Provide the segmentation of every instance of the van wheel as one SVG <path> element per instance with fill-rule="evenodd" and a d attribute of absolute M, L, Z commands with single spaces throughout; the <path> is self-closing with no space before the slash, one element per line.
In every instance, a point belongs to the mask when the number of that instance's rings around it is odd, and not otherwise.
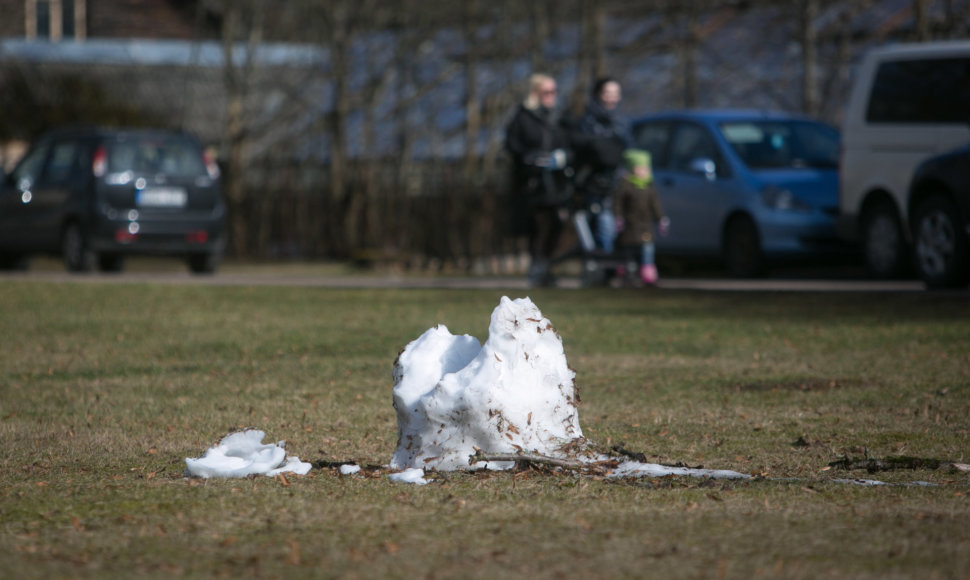
<path fill-rule="evenodd" d="M 896 213 L 891 205 L 887 203 L 880 203 L 866 212 L 863 221 L 863 243 L 868 272 L 875 278 L 886 279 L 898 277 L 904 273 L 904 258 L 906 251 L 901 225 Z"/>
<path fill-rule="evenodd" d="M 94 255 L 89 248 L 88 241 L 80 224 L 76 222 L 71 222 L 64 229 L 61 242 L 62 256 L 65 265 L 68 271 L 73 272 L 87 272 L 93 269 L 95 259 Z"/>
<path fill-rule="evenodd" d="M 111 253 L 105 253 L 98 256 L 98 262 L 99 268 L 102 272 L 113 273 L 119 273 L 123 271 L 125 266 L 125 257 L 123 254 Z"/>
<path fill-rule="evenodd" d="M 216 270 L 221 262 L 221 254 L 218 252 L 193 254 L 188 257 L 188 263 L 190 271 L 195 274 L 213 274 Z"/>
<path fill-rule="evenodd" d="M 29 270 L 30 262 L 28 255 L 16 254 L 0 253 L 0 270 L 7 271 L 25 271 Z"/>
<path fill-rule="evenodd" d="M 968 261 L 968 240 L 966 232 L 961 228 L 957 210 L 951 201 L 941 196 L 936 196 L 921 202 L 914 212 L 914 230 L 916 265 L 921 279 L 931 288 L 964 287 L 970 282 L 970 261 Z"/>
<path fill-rule="evenodd" d="M 730 275 L 741 278 L 750 278 L 762 275 L 765 267 L 757 228 L 753 221 L 747 216 L 740 216 L 734 218 L 729 222 L 725 231 L 723 252 L 725 265 Z"/>

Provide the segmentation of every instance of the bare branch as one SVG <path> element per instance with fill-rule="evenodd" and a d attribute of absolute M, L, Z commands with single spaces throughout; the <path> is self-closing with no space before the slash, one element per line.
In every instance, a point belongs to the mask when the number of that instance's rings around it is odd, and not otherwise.
<path fill-rule="evenodd" d="M 590 462 L 571 459 L 557 458 L 538 454 L 526 453 L 485 453 L 480 450 L 469 456 L 469 466 L 479 462 L 512 462 L 555 467 L 574 470 L 583 470 L 602 471 L 607 468 L 615 467 L 618 463 L 614 460 L 595 462 Z"/>

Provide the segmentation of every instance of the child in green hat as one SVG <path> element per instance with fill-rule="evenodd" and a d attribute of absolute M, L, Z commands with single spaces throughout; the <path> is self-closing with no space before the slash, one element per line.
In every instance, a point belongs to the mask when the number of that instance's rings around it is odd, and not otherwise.
<path fill-rule="evenodd" d="M 621 222 L 622 230 L 618 238 L 618 244 L 628 257 L 630 263 L 625 270 L 631 274 L 638 271 L 640 281 L 647 285 L 655 285 L 659 279 L 655 261 L 655 224 L 659 225 L 659 235 L 666 236 L 670 221 L 663 211 L 653 181 L 650 160 L 650 155 L 647 151 L 632 149 L 623 154 L 629 172 L 621 181 L 615 197 L 615 206 Z"/>

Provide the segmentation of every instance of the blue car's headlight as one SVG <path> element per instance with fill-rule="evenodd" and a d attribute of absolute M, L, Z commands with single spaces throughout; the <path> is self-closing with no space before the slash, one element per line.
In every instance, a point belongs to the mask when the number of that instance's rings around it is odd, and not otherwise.
<path fill-rule="evenodd" d="M 772 209 L 782 211 L 811 211 L 811 207 L 799 199 L 790 190 L 774 186 L 767 186 L 762 191 L 762 197 L 766 206 Z"/>

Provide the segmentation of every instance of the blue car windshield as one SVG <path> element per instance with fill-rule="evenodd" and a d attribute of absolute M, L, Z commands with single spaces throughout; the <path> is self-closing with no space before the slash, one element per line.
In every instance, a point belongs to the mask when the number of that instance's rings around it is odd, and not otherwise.
<path fill-rule="evenodd" d="M 813 168 L 834 169 L 838 167 L 839 145 L 839 134 L 837 130 L 823 123 L 795 120 L 746 120 L 725 122 L 720 125 L 720 130 L 723 136 L 748 167 L 752 169 L 795 168 Z"/>

